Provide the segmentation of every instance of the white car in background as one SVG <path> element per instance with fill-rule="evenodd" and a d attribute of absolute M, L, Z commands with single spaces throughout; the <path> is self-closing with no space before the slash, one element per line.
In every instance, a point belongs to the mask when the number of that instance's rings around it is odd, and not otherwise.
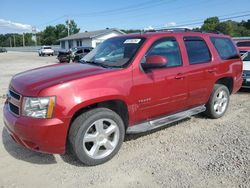
<path fill-rule="evenodd" d="M 250 88 L 250 51 L 249 51 L 242 53 L 241 51 L 242 57 L 241 55 L 243 62 L 243 79 L 242 88 Z"/>
<path fill-rule="evenodd" d="M 42 46 L 38 51 L 39 56 L 41 56 L 48 55 L 48 56 L 52 55 L 53 56 L 54 55 L 54 51 L 51 46 Z"/>

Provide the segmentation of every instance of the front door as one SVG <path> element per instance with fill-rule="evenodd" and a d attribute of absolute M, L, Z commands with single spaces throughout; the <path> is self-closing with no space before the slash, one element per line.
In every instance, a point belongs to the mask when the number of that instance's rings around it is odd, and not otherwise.
<path fill-rule="evenodd" d="M 137 103 L 136 122 L 138 122 L 151 119 L 181 111 L 185 109 L 187 105 L 187 101 L 188 93 L 187 84 L 185 76 L 185 71 L 183 66 L 182 61 L 181 55 L 178 43 L 174 37 L 168 37 L 166 38 L 162 38 L 154 42 L 145 55 L 145 59 L 150 56 L 155 55 L 163 56 L 169 61 L 166 63 L 166 67 L 158 69 L 153 69 L 147 72 L 140 69 L 134 69 L 135 72 L 133 80 L 134 87 L 132 92 L 135 100 L 136 105 Z M 147 63 L 144 59 L 141 63 Z"/>

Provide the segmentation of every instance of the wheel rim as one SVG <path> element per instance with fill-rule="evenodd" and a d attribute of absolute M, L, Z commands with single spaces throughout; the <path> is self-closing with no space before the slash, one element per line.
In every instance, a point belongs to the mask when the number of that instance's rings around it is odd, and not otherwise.
<path fill-rule="evenodd" d="M 223 114 L 225 112 L 228 102 L 228 98 L 227 93 L 223 90 L 221 90 L 221 92 L 220 90 L 216 96 L 214 103 L 214 109 L 215 113 L 217 113 L 219 115 Z"/>
<path fill-rule="evenodd" d="M 119 129 L 117 123 L 110 119 L 99 119 L 90 125 L 85 134 L 83 140 L 83 146 L 84 150 L 88 156 L 94 159 L 101 159 L 106 157 L 112 153 L 116 147 L 118 143 L 119 139 Z"/>

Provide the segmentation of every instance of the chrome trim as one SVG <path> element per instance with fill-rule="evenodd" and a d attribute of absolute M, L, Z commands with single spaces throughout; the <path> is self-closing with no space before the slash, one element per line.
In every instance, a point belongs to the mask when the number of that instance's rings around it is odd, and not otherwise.
<path fill-rule="evenodd" d="M 129 134 L 133 134 L 140 133 L 152 130 L 166 125 L 183 119 L 188 118 L 193 115 L 195 115 L 205 111 L 206 109 L 207 108 L 203 105 L 200 106 L 174 114 L 163 117 L 157 119 L 142 123 L 129 127 L 128 128 L 126 133 Z"/>

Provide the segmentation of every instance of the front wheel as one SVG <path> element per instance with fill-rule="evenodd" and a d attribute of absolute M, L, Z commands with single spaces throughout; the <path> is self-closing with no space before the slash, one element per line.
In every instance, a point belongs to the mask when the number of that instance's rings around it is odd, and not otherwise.
<path fill-rule="evenodd" d="M 224 85 L 219 84 L 215 84 L 213 91 L 206 106 L 207 110 L 206 108 L 205 114 L 209 117 L 215 119 L 219 118 L 223 116 L 227 110 L 229 103 L 230 98 L 230 94 L 228 88 Z"/>
<path fill-rule="evenodd" d="M 70 146 L 73 152 L 78 159 L 83 163 L 91 166 L 101 164 L 111 159 L 119 150 L 121 146 L 124 139 L 125 131 L 124 124 L 120 116 L 113 111 L 109 109 L 105 108 L 98 108 L 86 112 L 78 116 L 73 122 L 70 129 L 69 134 L 69 140 Z"/>

